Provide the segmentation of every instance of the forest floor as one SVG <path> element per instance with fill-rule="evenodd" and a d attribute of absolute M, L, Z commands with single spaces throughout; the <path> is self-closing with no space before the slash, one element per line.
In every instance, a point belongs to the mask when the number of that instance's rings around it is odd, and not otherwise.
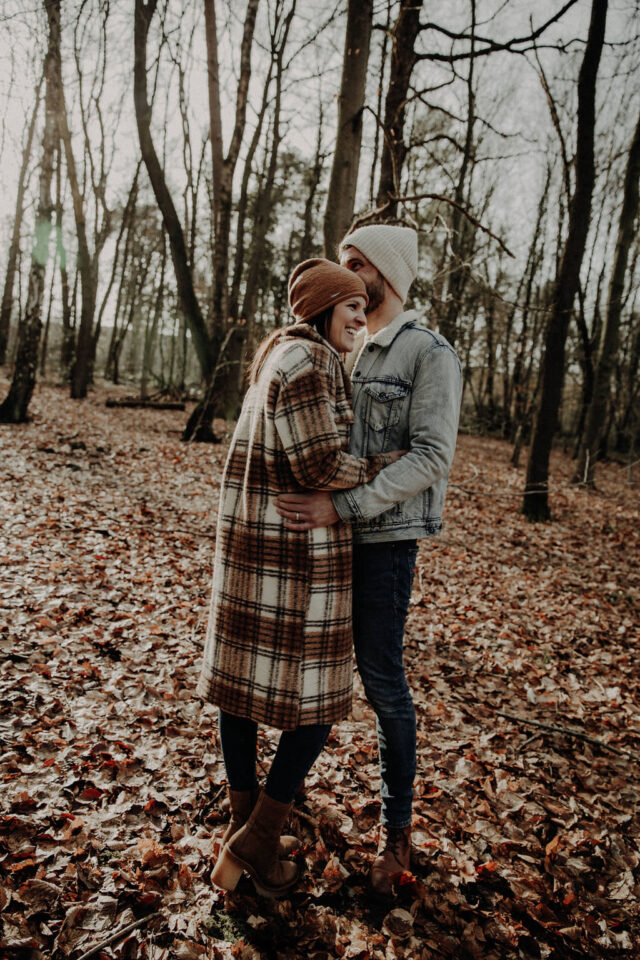
<path fill-rule="evenodd" d="M 412 873 L 402 877 L 396 904 L 382 906 L 367 899 L 367 870 L 375 849 L 379 805 L 373 716 L 357 684 L 352 717 L 335 728 L 294 809 L 292 821 L 305 843 L 307 873 L 288 900 L 262 900 L 246 879 L 227 897 L 209 885 L 213 839 L 225 828 L 224 775 L 216 733 L 215 710 L 194 698 L 207 616 L 218 489 L 227 445 L 186 445 L 179 440 L 185 413 L 105 408 L 106 389 L 100 387 L 84 402 L 71 401 L 62 389 L 43 385 L 33 395 L 31 424 L 0 428 L 0 795 L 0 956 L 32 960 L 84 956 L 116 933 L 116 940 L 93 955 L 102 958 L 286 960 L 392 960 L 640 957 L 640 722 L 638 640 L 640 499 L 626 467 L 600 464 L 596 492 L 570 485 L 572 462 L 560 451 L 552 457 L 552 523 L 531 525 L 519 514 L 525 467 L 513 468 L 506 442 L 460 435 L 442 538 L 422 542 L 407 634 L 406 664 L 418 711 L 419 759 Z M 265 729 L 260 742 L 267 765 L 277 732 Z"/>

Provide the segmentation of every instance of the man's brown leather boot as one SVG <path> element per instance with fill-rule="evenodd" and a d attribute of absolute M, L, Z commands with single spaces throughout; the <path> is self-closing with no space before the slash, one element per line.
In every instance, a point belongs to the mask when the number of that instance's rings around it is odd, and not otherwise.
<path fill-rule="evenodd" d="M 411 838 L 411 827 L 395 829 L 381 825 L 377 856 L 372 866 L 371 873 L 371 888 L 374 895 L 381 898 L 391 898 L 394 894 L 394 883 L 402 873 L 410 870 Z"/>

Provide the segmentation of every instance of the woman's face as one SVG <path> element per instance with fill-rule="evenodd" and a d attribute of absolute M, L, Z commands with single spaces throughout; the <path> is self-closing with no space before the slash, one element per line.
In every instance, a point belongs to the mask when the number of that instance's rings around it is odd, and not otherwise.
<path fill-rule="evenodd" d="M 355 338 L 358 333 L 366 324 L 366 319 L 364 311 L 366 300 L 362 297 L 356 296 L 337 304 L 334 308 L 327 332 L 326 338 L 332 347 L 340 353 L 347 353 L 353 351 L 355 344 Z"/>

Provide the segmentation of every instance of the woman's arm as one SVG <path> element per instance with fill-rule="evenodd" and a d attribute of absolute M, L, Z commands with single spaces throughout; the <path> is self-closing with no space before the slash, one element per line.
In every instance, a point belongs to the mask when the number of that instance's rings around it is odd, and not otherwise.
<path fill-rule="evenodd" d="M 309 363 L 296 370 L 295 375 L 284 378 L 280 385 L 274 411 L 275 426 L 296 480 L 307 489 L 332 491 L 351 488 L 370 481 L 385 466 L 395 461 L 400 455 L 398 451 L 358 458 L 351 455 L 342 449 L 342 440 L 332 411 L 333 381 L 329 371 L 315 365 L 309 356 Z"/>

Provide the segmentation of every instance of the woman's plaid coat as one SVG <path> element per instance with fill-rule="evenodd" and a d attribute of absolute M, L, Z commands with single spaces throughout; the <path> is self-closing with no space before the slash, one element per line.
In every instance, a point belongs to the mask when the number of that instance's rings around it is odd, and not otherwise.
<path fill-rule="evenodd" d="M 218 521 L 211 604 L 203 667 L 196 692 L 229 713 L 286 730 L 302 724 L 329 724 L 343 718 L 350 709 L 352 691 L 351 526 L 340 522 L 329 527 L 300 532 L 286 530 L 273 502 L 281 492 L 346 489 L 369 481 L 391 460 L 388 454 L 359 459 L 346 453 L 353 415 L 350 405 L 350 384 L 338 355 L 311 326 L 299 323 L 282 331 L 245 398 L 223 473 Z"/>

